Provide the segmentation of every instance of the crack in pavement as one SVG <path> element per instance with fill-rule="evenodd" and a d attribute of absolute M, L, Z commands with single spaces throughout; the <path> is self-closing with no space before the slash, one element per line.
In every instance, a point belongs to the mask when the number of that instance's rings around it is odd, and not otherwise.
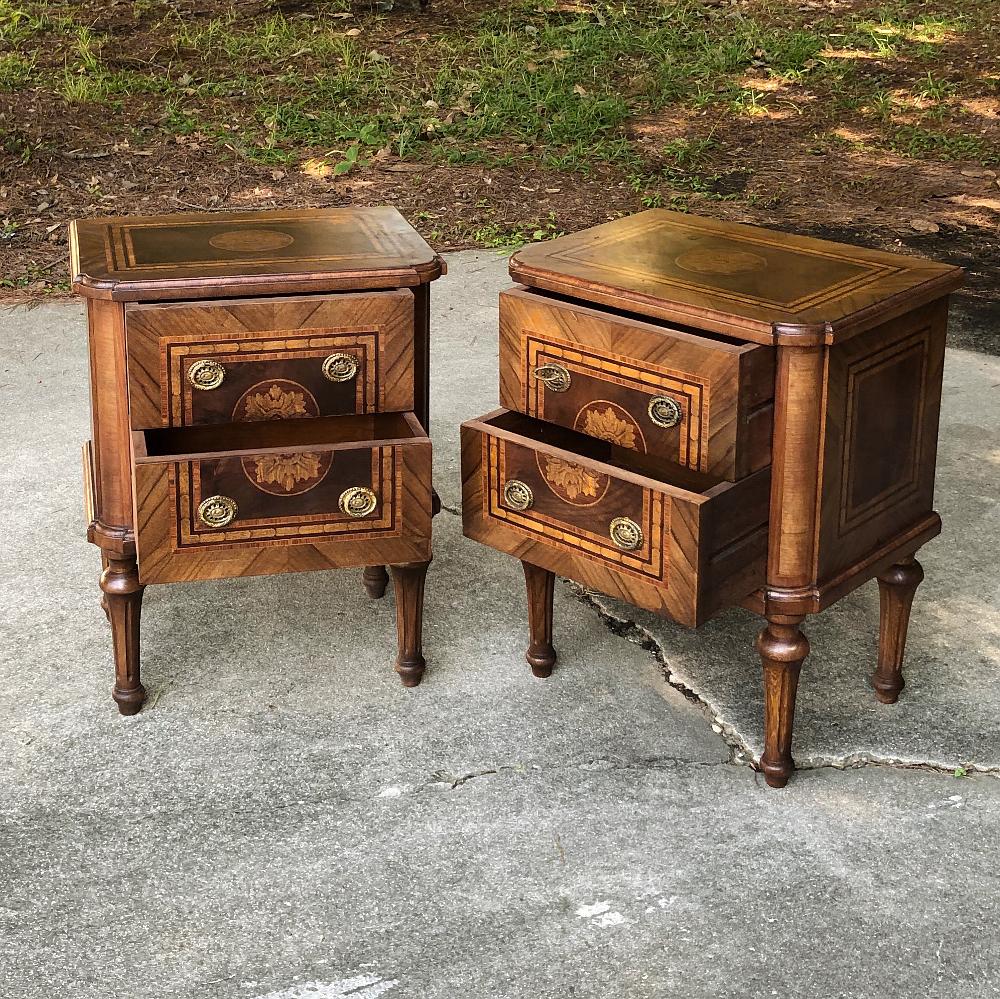
<path fill-rule="evenodd" d="M 585 588 L 571 580 L 566 580 L 567 588 L 576 599 L 594 611 L 606 628 L 614 634 L 641 647 L 650 653 L 659 666 L 668 685 L 680 692 L 686 699 L 700 707 L 710 720 L 714 732 L 719 735 L 730 749 L 730 763 L 750 766 L 759 772 L 759 763 L 744 736 L 730 723 L 726 722 L 707 700 L 677 677 L 671 668 L 663 647 L 651 632 L 633 620 L 617 617 L 603 608 Z M 873 766 L 955 775 L 956 770 L 987 775 L 1000 775 L 1000 766 L 982 766 L 974 763 L 950 764 L 932 760 L 910 760 L 862 751 L 840 756 L 819 756 L 795 757 L 795 770 L 835 769 L 842 770 Z"/>
<path fill-rule="evenodd" d="M 633 620 L 617 617 L 603 608 L 586 588 L 572 580 L 564 579 L 565 584 L 572 596 L 595 613 L 604 626 L 614 635 L 641 647 L 655 659 L 667 684 L 681 694 L 705 714 L 713 730 L 729 748 L 730 756 L 724 765 L 748 766 L 759 773 L 759 761 L 741 732 L 719 714 L 703 696 L 679 679 L 672 669 L 662 645 L 651 632 Z M 862 751 L 840 756 L 808 756 L 795 758 L 795 770 L 851 769 L 873 766 L 954 775 L 959 768 L 966 773 L 1000 776 L 1000 766 L 983 766 L 970 762 L 956 765 L 932 760 L 911 760 Z M 461 516 L 461 510 L 443 505 L 440 509 L 456 516 Z M 466 780 L 498 771 L 488 771 L 481 774 L 473 774 L 460 780 L 456 787 Z"/>

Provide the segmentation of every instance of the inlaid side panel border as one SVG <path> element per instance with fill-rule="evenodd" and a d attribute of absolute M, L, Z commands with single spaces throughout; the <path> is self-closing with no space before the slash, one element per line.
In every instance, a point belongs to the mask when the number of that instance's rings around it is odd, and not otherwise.
<path fill-rule="evenodd" d="M 919 487 L 919 457 L 921 453 L 926 401 L 925 391 L 917 391 L 915 395 L 909 430 L 904 473 L 874 496 L 859 505 L 853 502 L 856 480 L 863 471 L 852 459 L 851 450 L 845 449 L 843 457 L 840 526 L 841 537 L 892 503 L 903 502 Z M 860 358 L 848 365 L 844 415 L 845 437 L 848 442 L 854 442 L 858 433 L 863 431 L 859 426 L 858 399 L 865 382 L 913 357 L 919 367 L 919 385 L 923 387 L 926 382 L 931 330 L 928 326 L 917 332 L 892 343 L 868 357 Z M 889 446 L 899 446 L 894 441 Z"/>

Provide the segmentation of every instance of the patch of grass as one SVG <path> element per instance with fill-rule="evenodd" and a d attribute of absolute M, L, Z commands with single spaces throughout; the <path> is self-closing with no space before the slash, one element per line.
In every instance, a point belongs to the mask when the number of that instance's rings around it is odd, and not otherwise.
<path fill-rule="evenodd" d="M 557 225 L 554 216 L 550 215 L 547 219 L 511 224 L 496 222 L 489 223 L 472 231 L 470 237 L 474 242 L 485 247 L 501 249 L 521 247 L 527 243 L 556 238 L 565 234 Z"/>
<path fill-rule="evenodd" d="M 931 158 L 943 160 L 971 160 L 986 166 L 1000 165 L 1000 149 L 996 144 L 974 135 L 949 133 L 912 125 L 901 125 L 889 129 L 886 139 L 887 147 L 898 154 L 916 158 Z"/>
<path fill-rule="evenodd" d="M 27 57 L 19 53 L 15 52 L 0 55 L 0 90 L 13 90 L 26 86 L 32 79 L 35 62 L 34 55 Z"/>
<path fill-rule="evenodd" d="M 73 19 L 63 16 L 57 16 L 35 9 L 37 5 L 20 5 L 11 3 L 6 0 L 0 0 L 0 44 L 16 49 L 23 47 L 26 42 L 50 32 L 66 32 L 74 30 Z"/>

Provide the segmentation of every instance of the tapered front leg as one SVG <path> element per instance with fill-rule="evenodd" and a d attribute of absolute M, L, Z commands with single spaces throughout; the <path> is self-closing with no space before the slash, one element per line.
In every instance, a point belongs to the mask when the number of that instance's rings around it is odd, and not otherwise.
<path fill-rule="evenodd" d="M 395 668 L 404 686 L 411 687 L 418 685 L 422 678 L 426 664 L 422 652 L 422 623 L 425 577 L 430 561 L 424 562 L 390 566 L 393 581 L 396 604 L 398 650 L 398 656 Z"/>
<path fill-rule="evenodd" d="M 385 566 L 379 565 L 374 566 L 366 566 L 363 572 L 363 583 L 367 593 L 371 599 L 379 599 L 384 596 L 387 586 L 389 578 Z"/>
<path fill-rule="evenodd" d="M 141 607 L 144 585 L 139 582 L 137 564 L 134 558 L 124 558 L 114 553 L 106 552 L 107 566 L 101 576 L 101 587 L 105 595 L 112 634 L 116 676 L 112 694 L 122 715 L 134 715 L 140 710 L 146 698 L 146 692 L 140 680 L 140 625 Z"/>
<path fill-rule="evenodd" d="M 801 666 L 809 651 L 808 640 L 798 627 L 803 617 L 768 617 L 767 624 L 758 637 L 757 646 L 763 664 L 765 749 L 760 762 L 767 784 L 772 787 L 784 787 L 794 769 L 791 747 L 796 693 Z"/>
<path fill-rule="evenodd" d="M 554 573 L 522 560 L 526 584 L 528 612 L 529 644 L 525 657 L 535 677 L 545 678 L 550 676 L 557 659 L 556 653 L 552 645 Z"/>
<path fill-rule="evenodd" d="M 895 703 L 904 686 L 902 670 L 909 618 L 915 591 L 924 578 L 923 567 L 911 556 L 892 566 L 878 578 L 880 594 L 880 631 L 877 667 L 871 679 L 878 700 L 887 704 Z"/>

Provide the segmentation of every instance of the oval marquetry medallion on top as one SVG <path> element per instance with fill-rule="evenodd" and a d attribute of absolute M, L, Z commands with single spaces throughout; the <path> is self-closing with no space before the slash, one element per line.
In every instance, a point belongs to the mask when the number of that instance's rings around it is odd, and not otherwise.
<path fill-rule="evenodd" d="M 681 269 L 692 273 L 708 275 L 728 275 L 759 271 L 767 268 L 767 260 L 758 254 L 729 247 L 698 247 L 683 252 L 676 257 L 674 262 Z"/>
<path fill-rule="evenodd" d="M 217 249 L 248 253 L 259 252 L 281 249 L 290 245 L 294 242 L 294 238 L 287 233 L 273 230 L 246 229 L 220 233 L 211 237 L 208 241 L 210 245 Z"/>
<path fill-rule="evenodd" d="M 241 463 L 247 479 L 258 489 L 269 494 L 283 496 L 297 495 L 309 491 L 322 482 L 332 466 L 332 453 L 299 452 L 291 454 L 270 454 L 241 459 Z M 277 379 L 260 382 L 248 389 L 237 402 L 233 412 L 234 422 L 246 422 L 316 417 L 320 414 L 320 409 L 313 395 L 301 384 L 290 380 Z"/>

